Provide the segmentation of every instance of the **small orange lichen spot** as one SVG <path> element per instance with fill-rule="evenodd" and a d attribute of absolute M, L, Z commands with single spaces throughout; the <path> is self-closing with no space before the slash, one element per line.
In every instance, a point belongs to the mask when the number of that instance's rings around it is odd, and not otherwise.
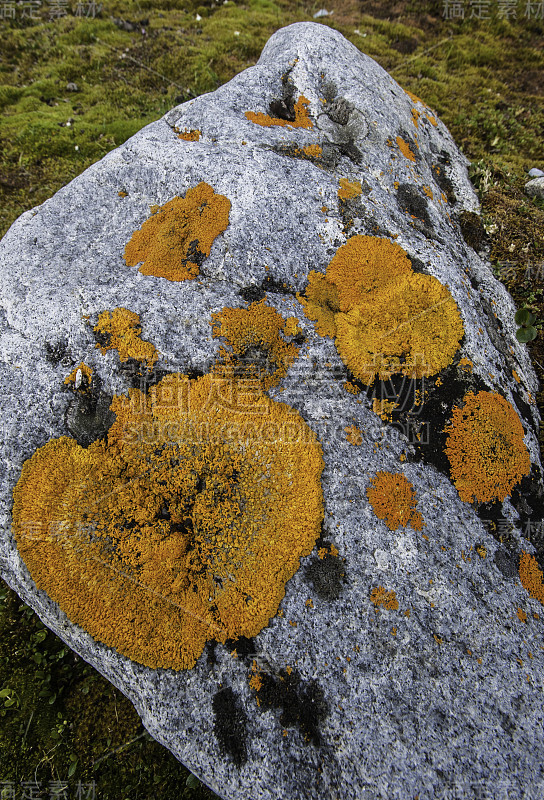
<path fill-rule="evenodd" d="M 220 312 L 212 313 L 212 337 L 223 337 L 231 349 L 230 353 L 224 347 L 221 352 L 223 363 L 216 364 L 216 371 L 232 373 L 256 379 L 266 389 L 276 386 L 286 374 L 299 352 L 299 348 L 293 343 L 289 343 L 282 337 L 286 327 L 293 329 L 293 323 L 285 319 L 264 300 L 253 302 L 248 308 L 225 308 Z M 289 319 L 297 321 L 295 317 Z"/>
<path fill-rule="evenodd" d="M 422 187 L 425 194 L 431 199 L 435 198 L 432 190 L 431 187 L 424 185 Z"/>
<path fill-rule="evenodd" d="M 422 538 L 426 540 L 427 541 L 429 541 L 429 537 L 425 534 L 422 534 Z"/>
<path fill-rule="evenodd" d="M 78 367 L 75 367 L 69 375 L 64 380 L 64 385 L 73 385 L 74 388 L 78 390 L 86 390 L 90 385 L 93 372 L 92 368 L 81 362 Z"/>
<path fill-rule="evenodd" d="M 421 114 L 421 112 L 415 108 L 412 108 L 411 113 L 415 127 L 418 128 L 419 122 L 419 118 Z"/>
<path fill-rule="evenodd" d="M 384 520 L 389 530 L 396 530 L 400 527 L 405 527 L 409 525 L 416 530 L 420 530 L 424 524 L 420 512 L 416 511 L 416 497 L 414 488 L 401 472 L 394 474 L 380 470 L 373 479 L 366 493 L 374 512 L 378 518 Z"/>
<path fill-rule="evenodd" d="M 324 559 L 328 554 L 328 549 L 325 547 L 323 547 L 318 549 L 318 556 L 320 559 Z"/>
<path fill-rule="evenodd" d="M 121 190 L 118 192 L 118 196 L 123 198 L 127 196 L 128 196 L 128 194 L 125 190 Z"/>
<path fill-rule="evenodd" d="M 190 130 L 184 129 L 184 132 L 179 133 L 178 138 L 182 139 L 182 140 L 195 142 L 199 141 L 201 134 L 200 130 Z"/>
<path fill-rule="evenodd" d="M 465 395 L 463 406 L 454 408 L 450 423 L 444 429 L 447 434 L 445 451 L 450 463 L 451 477 L 463 502 L 487 502 L 505 499 L 523 476 L 529 474 L 531 467 L 529 452 L 523 440 L 524 432 L 518 414 L 510 403 L 499 394 L 481 391 L 476 394 L 469 392 Z"/>
<path fill-rule="evenodd" d="M 395 190 L 398 190 L 399 186 L 400 185 L 398 181 L 394 181 L 394 186 Z"/>
<path fill-rule="evenodd" d="M 371 590 L 370 600 L 376 607 L 381 606 L 389 610 L 398 610 L 399 604 L 394 590 L 389 591 L 379 585 Z"/>
<path fill-rule="evenodd" d="M 257 692 L 262 688 L 262 679 L 261 675 L 257 672 L 250 677 L 249 684 L 250 688 Z"/>
<path fill-rule="evenodd" d="M 305 606 L 309 608 L 313 608 L 314 607 L 313 602 L 314 601 L 310 598 L 305 602 Z"/>
<path fill-rule="evenodd" d="M 283 330 L 284 335 L 291 337 L 297 336 L 303 332 L 299 324 L 299 321 L 296 317 L 292 316 L 286 319 Z"/>
<path fill-rule="evenodd" d="M 298 625 L 296 621 L 289 620 L 289 624 L 293 627 L 297 627 Z"/>
<path fill-rule="evenodd" d="M 512 370 L 512 374 L 516 382 L 520 383 L 520 379 L 518 373 L 514 370 Z"/>
<path fill-rule="evenodd" d="M 443 639 L 437 635 L 435 634 L 433 634 L 433 636 L 435 640 L 438 644 L 442 644 L 443 643 Z"/>
<path fill-rule="evenodd" d="M 324 464 L 318 438 L 295 410 L 259 392 L 249 410 L 223 395 L 215 375 L 205 375 L 195 380 L 172 372 L 144 394 L 137 389 L 113 398 L 111 408 L 116 418 L 106 437 L 83 448 L 68 436 L 50 440 L 25 462 L 14 492 L 13 531 L 20 552 L 36 585 L 61 607 L 69 619 L 105 645 L 150 668 L 184 669 L 193 667 L 207 642 L 256 636 L 276 613 L 285 594 L 285 584 L 299 568 L 301 558 L 310 554 L 322 529 L 323 513 L 321 474 Z M 274 428 L 265 435 L 262 425 Z"/>
<path fill-rule="evenodd" d="M 322 213 L 325 213 L 325 215 L 328 211 L 329 210 L 327 206 L 323 205 L 321 208 Z"/>
<path fill-rule="evenodd" d="M 337 192 L 338 198 L 343 200 L 355 198 L 362 193 L 362 186 L 359 180 L 350 181 L 344 178 L 340 178 L 340 187 Z"/>
<path fill-rule="evenodd" d="M 519 606 L 517 609 L 517 615 L 520 621 L 524 623 L 528 622 L 527 621 L 527 616 L 525 612 Z"/>
<path fill-rule="evenodd" d="M 544 605 L 544 591 L 543 574 L 535 557 L 524 551 L 521 555 L 519 569 L 520 580 L 525 589 L 529 592 L 530 596 L 538 600 Z"/>
<path fill-rule="evenodd" d="M 459 367 L 464 370 L 468 372 L 472 372 L 473 368 L 473 364 L 471 360 L 464 357 L 460 359 L 459 363 Z"/>
<path fill-rule="evenodd" d="M 481 558 L 485 559 L 487 555 L 487 551 L 485 547 L 482 545 L 477 545 L 476 547 L 476 551 Z"/>
<path fill-rule="evenodd" d="M 404 614 L 406 617 L 410 617 L 411 613 L 411 611 L 410 609 L 406 609 L 404 612 Z"/>
<path fill-rule="evenodd" d="M 339 555 L 339 551 L 338 550 L 333 543 L 330 546 L 330 553 L 333 557 L 337 557 Z"/>
<path fill-rule="evenodd" d="M 394 636 L 398 635 L 397 634 L 397 628 L 395 627 L 393 627 L 391 631 L 391 634 Z"/>
<path fill-rule="evenodd" d="M 427 112 L 425 112 L 425 115 L 428 120 L 432 125 L 436 127 L 438 123 L 437 122 L 436 118 L 431 114 Z"/>
<path fill-rule="evenodd" d="M 396 136 L 396 141 L 398 146 L 405 158 L 415 163 L 416 159 L 414 154 L 411 150 L 408 144 L 400 136 Z"/>
<path fill-rule="evenodd" d="M 121 362 L 125 362 L 130 358 L 147 365 L 148 369 L 151 369 L 160 356 L 153 344 L 140 338 L 141 334 L 140 319 L 139 315 L 123 307 L 108 311 L 104 311 L 99 315 L 97 324 L 93 329 L 95 333 L 103 334 L 106 340 L 104 344 L 96 344 L 103 356 L 108 350 L 117 349 Z"/>
<path fill-rule="evenodd" d="M 359 394 L 360 393 L 360 389 L 354 384 L 352 382 L 346 381 L 343 385 L 344 389 L 349 393 L 355 395 Z"/>
<path fill-rule="evenodd" d="M 311 102 L 301 94 L 294 106 L 295 119 L 291 121 L 279 118 L 274 118 L 262 112 L 245 111 L 245 115 L 248 120 L 265 127 L 276 126 L 289 126 L 295 128 L 313 128 L 313 122 L 308 114 L 307 107 Z"/>
<path fill-rule="evenodd" d="M 399 457 L 399 459 L 401 462 L 405 462 L 407 457 L 405 453 L 403 452 L 402 452 Z"/>
<path fill-rule="evenodd" d="M 539 620 L 537 619 L 541 619 L 540 618 L 539 614 L 535 612 L 533 615 L 534 619 Z"/>
<path fill-rule="evenodd" d="M 237 650 L 236 649 L 232 651 L 231 650 L 230 656 L 234 658 L 237 658 L 238 656 Z"/>
<path fill-rule="evenodd" d="M 317 158 L 322 155 L 322 149 L 320 145 L 315 144 L 311 145 L 303 146 L 302 150 L 304 154 L 310 157 Z"/>
<path fill-rule="evenodd" d="M 360 446 L 363 441 L 363 436 L 361 431 L 357 427 L 353 426 L 347 426 L 344 430 L 347 435 L 346 438 L 349 443 L 355 446 Z"/>
<path fill-rule="evenodd" d="M 408 90 L 404 89 L 405 92 L 410 98 L 414 103 L 419 103 L 425 106 L 427 105 L 419 98 L 419 97 L 412 93 Z"/>
<path fill-rule="evenodd" d="M 394 402 L 383 399 L 379 400 L 376 397 L 373 401 L 372 409 L 382 420 L 387 421 L 391 421 L 394 408 L 396 408 L 398 404 Z"/>
<path fill-rule="evenodd" d="M 143 261 L 139 269 L 142 274 L 165 278 L 171 281 L 181 281 L 193 278 L 199 274 L 199 267 L 210 253 L 213 242 L 228 226 L 231 204 L 226 196 L 214 193 L 213 187 L 202 181 L 195 187 L 188 189 L 184 198 L 177 196 L 162 206 L 153 206 L 152 214 L 132 236 L 125 248 L 124 257 L 128 266 L 135 266 Z"/>

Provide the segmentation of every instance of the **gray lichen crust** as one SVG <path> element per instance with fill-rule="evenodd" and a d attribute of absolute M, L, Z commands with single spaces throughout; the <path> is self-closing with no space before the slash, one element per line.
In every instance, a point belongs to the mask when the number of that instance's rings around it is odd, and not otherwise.
<path fill-rule="evenodd" d="M 0 565 L 3 577 L 57 634 L 131 699 L 149 732 L 225 800 L 290 800 L 477 797 L 539 798 L 544 796 L 543 611 L 537 583 L 520 582 L 520 557 L 541 559 L 544 546 L 533 533 L 542 508 L 536 381 L 525 347 L 516 341 L 513 303 L 466 229 L 479 210 L 466 165 L 445 126 L 421 100 L 409 95 L 381 68 L 331 28 L 314 23 L 295 23 L 275 33 L 256 64 L 216 91 L 185 103 L 145 128 L 42 204 L 18 218 L 0 244 L 0 389 L 2 400 Z M 264 373 L 267 396 L 292 408 L 317 435 L 323 454 L 323 526 L 315 547 L 287 583 L 279 611 L 255 637 L 208 643 L 192 670 L 150 668 L 97 641 L 36 586 L 20 554 L 12 527 L 13 494 L 25 462 L 50 441 L 66 436 L 84 449 L 105 438 L 115 418 L 109 403 L 135 389 L 143 395 L 174 371 L 196 380 L 219 365 Z M 402 372 L 411 355 L 398 359 L 398 371 L 389 381 L 378 371 L 371 382 L 347 367 L 340 332 L 353 329 L 360 344 L 374 324 L 368 309 L 401 313 L 403 294 L 391 311 L 376 290 L 347 287 L 323 277 L 339 249 L 355 236 L 362 245 L 385 239 L 415 308 L 425 292 L 447 291 L 445 323 L 462 328 L 448 363 L 430 375 L 415 367 L 414 380 Z M 506 493 L 492 497 L 482 475 L 490 468 L 476 435 L 461 451 L 467 469 L 455 479 L 447 454 L 447 426 L 473 424 L 461 415 L 474 399 L 519 424 L 500 446 L 522 449 L 511 457 L 520 473 L 501 476 Z M 173 281 L 129 263 L 125 250 L 136 231 L 142 231 L 135 250 L 154 260 L 149 238 L 167 236 L 169 202 L 178 197 L 185 225 L 177 240 L 190 276 Z M 228 338 L 239 318 L 222 315 L 224 308 L 260 313 L 262 301 L 286 321 L 283 331 L 243 346 Z M 218 197 L 229 199 L 228 222 L 205 246 L 198 224 Z M 191 206 L 190 192 L 204 183 L 214 191 Z M 116 317 L 99 316 L 119 308 L 132 313 L 118 330 Z M 392 478 L 406 505 L 395 505 Z"/>

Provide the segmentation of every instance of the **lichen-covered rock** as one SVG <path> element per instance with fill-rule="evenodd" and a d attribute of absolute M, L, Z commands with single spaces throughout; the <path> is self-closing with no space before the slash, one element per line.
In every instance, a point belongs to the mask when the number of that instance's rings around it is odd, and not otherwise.
<path fill-rule="evenodd" d="M 478 203 L 467 176 L 467 163 L 436 114 L 336 32 L 316 23 L 297 23 L 275 33 L 257 64 L 220 89 L 176 108 L 112 152 L 42 205 L 22 215 L 0 243 L 1 571 L 7 581 L 56 633 L 130 697 L 149 731 L 224 799 L 270 800 L 481 797 L 540 798 L 544 793 L 544 730 L 542 724 L 544 657 L 542 492 L 535 377 L 524 346 L 516 341 L 513 302 L 466 235 L 466 220 L 478 221 Z"/>

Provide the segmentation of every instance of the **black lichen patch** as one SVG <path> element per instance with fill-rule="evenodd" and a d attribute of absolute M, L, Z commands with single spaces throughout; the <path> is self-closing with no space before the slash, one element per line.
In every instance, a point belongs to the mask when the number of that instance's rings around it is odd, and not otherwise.
<path fill-rule="evenodd" d="M 296 290 L 291 286 L 284 282 L 281 282 L 272 277 L 268 276 L 261 282 L 261 290 L 266 293 L 266 292 L 293 296 L 296 294 Z"/>
<path fill-rule="evenodd" d="M 65 423 L 68 430 L 80 446 L 87 447 L 93 442 L 103 438 L 115 420 L 115 415 L 110 410 L 112 396 L 99 390 L 82 393 L 75 393 L 65 413 Z"/>
<path fill-rule="evenodd" d="M 214 715 L 214 731 L 218 741 L 221 752 L 231 758 L 235 765 L 239 767 L 247 761 L 247 748 L 246 743 L 248 718 L 240 699 L 229 686 L 218 691 L 213 697 L 212 704 Z"/>
<path fill-rule="evenodd" d="M 243 636 L 241 636 L 235 639 L 227 639 L 225 643 L 225 647 L 232 652 L 235 650 L 238 657 L 253 657 L 256 653 L 254 639 Z"/>
<path fill-rule="evenodd" d="M 413 184 L 404 183 L 399 185 L 397 193 L 397 202 L 400 209 L 408 213 L 412 216 L 422 221 L 428 230 L 432 231 L 432 224 L 428 209 L 428 203 L 426 198 Z"/>
<path fill-rule="evenodd" d="M 476 251 L 480 251 L 485 244 L 488 238 L 480 216 L 473 212 L 467 211 L 463 211 L 458 218 L 460 229 L 463 237 L 465 241 L 470 247 Z"/>
<path fill-rule="evenodd" d="M 72 364 L 73 360 L 69 351 L 68 346 L 66 341 L 61 339 L 54 343 L 48 342 L 46 341 L 44 345 L 46 353 L 46 360 L 54 366 L 61 364 L 64 366 L 68 366 Z"/>
<path fill-rule="evenodd" d="M 328 551 L 323 557 L 315 556 L 305 568 L 304 576 L 319 597 L 325 600 L 336 600 L 340 595 L 344 585 L 347 581 L 345 567 L 341 559 Z M 318 549 L 326 548 L 327 544 L 321 538 L 317 543 Z"/>
<path fill-rule="evenodd" d="M 246 302 L 250 303 L 257 302 L 264 298 L 265 292 L 260 286 L 252 285 L 254 286 L 243 287 L 238 293 Z"/>
<path fill-rule="evenodd" d="M 437 157 L 437 163 L 431 166 L 432 172 L 435 182 L 443 193 L 449 203 L 454 204 L 457 199 L 454 190 L 453 184 L 447 173 L 447 167 L 449 167 L 451 163 L 451 159 L 446 151 L 440 151 Z"/>
<path fill-rule="evenodd" d="M 261 685 L 257 692 L 260 707 L 265 709 L 274 708 L 282 709 L 279 721 L 282 728 L 298 727 L 307 743 L 311 742 L 315 745 L 321 745 L 322 739 L 319 728 L 328 713 L 328 706 L 325 700 L 323 691 L 316 680 L 303 681 L 297 671 L 281 669 L 277 675 L 272 675 L 268 673 L 259 673 Z"/>

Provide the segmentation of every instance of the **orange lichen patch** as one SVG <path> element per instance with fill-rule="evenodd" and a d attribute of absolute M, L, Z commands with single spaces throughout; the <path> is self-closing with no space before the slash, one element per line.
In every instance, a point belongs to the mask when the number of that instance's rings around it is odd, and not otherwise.
<path fill-rule="evenodd" d="M 425 194 L 431 199 L 435 198 L 432 190 L 431 187 L 427 186 L 428 185 L 423 185 L 423 187 L 422 187 Z"/>
<path fill-rule="evenodd" d="M 419 103 L 425 106 L 427 105 L 417 96 L 409 91 L 405 89 L 404 90 L 405 92 L 410 98 L 414 103 Z"/>
<path fill-rule="evenodd" d="M 337 192 L 338 198 L 343 200 L 355 198 L 362 193 L 362 186 L 359 180 L 350 181 L 344 178 L 340 178 L 340 187 Z"/>
<path fill-rule="evenodd" d="M 471 360 L 467 358 L 461 358 L 459 362 L 459 367 L 464 370 L 468 372 L 472 373 L 473 369 L 473 364 Z"/>
<path fill-rule="evenodd" d="M 311 102 L 301 94 L 294 106 L 295 119 L 293 121 L 270 117 L 269 115 L 261 112 L 246 111 L 245 115 L 248 120 L 265 127 L 276 126 L 286 126 L 302 128 L 313 128 L 313 121 L 309 118 L 307 107 Z"/>
<path fill-rule="evenodd" d="M 339 310 L 338 292 L 336 286 L 327 280 L 324 275 L 312 270 L 308 276 L 308 285 L 306 289 L 306 296 L 296 295 L 304 308 L 304 312 L 308 319 L 315 322 L 317 331 L 320 335 L 334 337 L 336 333 L 335 315 Z"/>
<path fill-rule="evenodd" d="M 370 600 L 376 607 L 381 606 L 389 610 L 398 610 L 399 604 L 394 590 L 389 591 L 381 586 L 371 589 Z"/>
<path fill-rule="evenodd" d="M 518 617 L 521 622 L 526 623 L 527 621 L 527 616 L 525 612 L 519 607 L 518 607 L 516 612 Z"/>
<path fill-rule="evenodd" d="M 487 551 L 486 548 L 482 545 L 477 545 L 475 549 L 479 556 L 483 559 L 485 559 L 487 555 Z"/>
<path fill-rule="evenodd" d="M 68 437 L 51 440 L 26 461 L 14 492 L 13 529 L 20 552 L 37 586 L 59 604 L 69 618 L 101 642 L 149 668 L 192 668 L 207 641 L 255 636 L 277 612 L 288 581 L 299 567 L 300 558 L 310 553 L 321 531 L 323 504 L 320 478 L 324 463 L 316 435 L 295 410 L 260 393 L 250 413 L 222 401 L 213 374 L 192 381 L 180 374 L 169 374 L 147 396 L 133 388 L 127 396 L 114 397 L 111 408 L 117 417 L 106 437 L 84 448 Z"/>
<path fill-rule="evenodd" d="M 225 367 L 229 370 L 251 377 L 256 377 L 265 389 L 276 386 L 285 375 L 298 354 L 299 348 L 293 343 L 288 342 L 282 337 L 287 321 L 263 299 L 250 305 L 247 309 L 225 308 L 220 312 L 212 313 L 212 336 L 225 338 L 231 352 L 222 347 L 220 354 L 224 362 L 216 367 L 221 372 Z"/>
<path fill-rule="evenodd" d="M 188 189 L 184 198 L 177 196 L 162 206 L 152 206 L 152 214 L 132 236 L 125 248 L 124 257 L 128 266 L 135 266 L 143 261 L 139 269 L 142 274 L 165 278 L 172 281 L 180 281 L 193 278 L 199 274 L 199 266 L 210 253 L 212 245 L 217 236 L 225 230 L 228 224 L 231 204 L 227 197 L 215 193 L 212 187 L 202 181 L 195 187 Z"/>
<path fill-rule="evenodd" d="M 462 321 L 457 306 L 448 289 L 434 277 L 414 272 L 406 253 L 399 245 L 384 238 L 356 235 L 339 248 L 327 268 L 326 275 L 310 271 L 305 297 L 298 296 L 307 317 L 315 322 L 318 334 L 336 337 L 336 346 L 341 357 L 355 377 L 369 386 L 377 375 L 386 381 L 396 372 L 412 377 L 421 377 L 436 373 L 451 362 L 464 332 Z"/>
<path fill-rule="evenodd" d="M 518 373 L 514 370 L 512 370 L 512 374 L 517 383 L 520 383 L 520 379 Z"/>
<path fill-rule="evenodd" d="M 398 404 L 394 402 L 382 399 L 374 398 L 372 406 L 372 410 L 384 421 L 391 421 L 391 416 L 394 409 Z"/>
<path fill-rule="evenodd" d="M 538 600 L 544 605 L 544 592 L 543 573 L 540 569 L 537 561 L 535 557 L 524 551 L 521 555 L 519 569 L 520 580 L 525 589 L 529 592 L 530 596 Z"/>
<path fill-rule="evenodd" d="M 436 127 L 437 125 L 438 124 L 436 119 L 435 116 L 427 112 L 425 112 L 425 116 L 427 119 L 432 125 Z"/>
<path fill-rule="evenodd" d="M 362 432 L 358 428 L 354 426 L 347 426 L 344 430 L 347 435 L 346 438 L 349 443 L 355 446 L 359 446 L 362 444 L 363 440 Z"/>
<path fill-rule="evenodd" d="M 127 194 L 129 193 L 125 192 L 127 191 L 121 190 L 118 192 L 118 196 L 123 198 L 129 195 Z"/>
<path fill-rule="evenodd" d="M 69 375 L 64 380 L 64 385 L 73 385 L 75 389 L 86 388 L 90 385 L 93 372 L 92 368 L 81 362 L 78 367 L 75 367 Z"/>
<path fill-rule="evenodd" d="M 349 393 L 355 395 L 359 394 L 360 393 L 360 389 L 354 384 L 352 382 L 346 381 L 343 385 L 345 390 Z"/>
<path fill-rule="evenodd" d="M 199 141 L 201 135 L 201 131 L 197 130 L 188 130 L 185 128 L 183 132 L 179 132 L 178 138 L 187 141 Z"/>
<path fill-rule="evenodd" d="M 97 324 L 93 329 L 95 333 L 103 334 L 108 341 L 104 344 L 96 344 L 103 355 L 109 350 L 116 349 L 122 362 L 126 361 L 130 358 L 146 364 L 150 370 L 160 356 L 153 344 L 140 338 L 141 334 L 140 319 L 139 315 L 122 307 L 109 311 L 104 311 L 99 315 Z"/>
<path fill-rule="evenodd" d="M 303 332 L 299 324 L 299 320 L 295 317 L 291 315 L 285 322 L 283 330 L 284 335 L 291 337 L 297 336 Z"/>
<path fill-rule="evenodd" d="M 518 415 L 512 405 L 499 394 L 481 391 L 476 394 L 469 392 L 465 395 L 463 407 L 454 409 L 451 419 L 445 429 L 447 436 L 445 451 L 450 463 L 451 476 L 462 500 L 468 502 L 487 502 L 505 499 L 523 476 L 529 474 L 531 467 L 529 452 L 523 440 L 524 432 Z"/>
<path fill-rule="evenodd" d="M 415 108 L 412 108 L 411 112 L 414 124 L 416 128 L 418 127 L 419 123 L 419 118 L 421 114 L 421 112 Z"/>
<path fill-rule="evenodd" d="M 367 300 L 369 294 L 412 273 L 411 263 L 405 252 L 398 244 L 390 242 L 388 239 L 362 235 L 355 235 L 337 250 L 326 271 L 326 280 L 337 288 L 339 310 L 343 312 L 349 311 L 353 306 Z"/>
<path fill-rule="evenodd" d="M 410 161 L 415 162 L 416 160 L 414 153 L 411 150 L 408 144 L 400 136 L 396 136 L 396 141 L 399 148 L 403 155 Z"/>
<path fill-rule="evenodd" d="M 462 322 L 457 306 L 447 288 L 434 277 L 417 273 L 413 273 L 407 277 L 387 286 L 381 291 L 373 293 L 366 304 L 355 305 L 347 314 L 339 313 L 334 316 L 336 327 L 336 346 L 343 361 L 357 378 L 367 385 L 371 384 L 377 374 L 381 380 L 388 380 L 392 374 L 401 374 L 411 377 L 424 377 L 437 373 L 451 362 L 464 333 Z"/>
<path fill-rule="evenodd" d="M 389 530 L 396 530 L 400 527 L 405 527 L 409 525 L 416 530 L 420 530 L 424 523 L 421 515 L 416 509 L 416 496 L 413 486 L 402 473 L 392 473 L 381 471 L 376 474 L 367 490 L 367 496 L 375 514 L 380 519 L 384 520 Z"/>
<path fill-rule="evenodd" d="M 310 157 L 317 158 L 322 155 L 322 146 L 315 144 L 313 145 L 307 145 L 302 148 L 304 154 Z"/>

